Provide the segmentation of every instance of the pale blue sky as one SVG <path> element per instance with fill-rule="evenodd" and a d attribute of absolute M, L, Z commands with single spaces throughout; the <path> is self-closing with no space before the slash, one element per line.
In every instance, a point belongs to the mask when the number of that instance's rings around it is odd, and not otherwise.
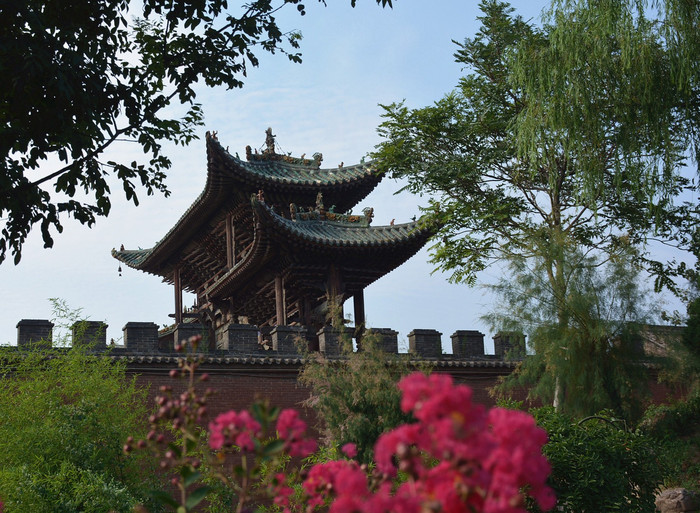
<path fill-rule="evenodd" d="M 51 318 L 50 296 L 62 298 L 75 308 L 83 308 L 86 318 L 108 322 L 107 338 L 120 339 L 127 321 L 152 321 L 161 325 L 171 322 L 167 315 L 173 311 L 173 289 L 158 278 L 124 267 L 122 277 L 117 276 L 118 262 L 111 257 L 110 250 L 122 244 L 127 248 L 149 248 L 167 232 L 203 189 L 206 169 L 204 132 L 217 130 L 220 143 L 243 156 L 246 145 L 261 147 L 266 127 L 271 126 L 282 149 L 295 155 L 323 152 L 325 168 L 356 163 L 380 141 L 375 129 L 382 119 L 379 105 L 406 99 L 408 106 L 420 107 L 433 102 L 452 89 L 460 76 L 460 66 L 453 61 L 454 40 L 462 41 L 477 31 L 478 2 L 462 0 L 396 0 L 394 9 L 381 10 L 373 0 L 358 0 L 356 9 L 350 8 L 350 0 L 328 0 L 328 7 L 307 0 L 307 16 L 299 17 L 292 8 L 278 17 L 283 28 L 302 30 L 302 65 L 290 63 L 283 55 L 262 56 L 260 68 L 251 69 L 243 90 L 202 89 L 199 98 L 205 111 L 205 125 L 199 131 L 202 138 L 186 148 L 171 148 L 174 165 L 168 176 L 171 198 L 141 196 L 141 205 L 136 208 L 119 196 L 120 187 L 113 187 L 113 210 L 109 218 L 100 220 L 92 230 L 66 220 L 64 233 L 56 236 L 54 249 L 44 250 L 38 232 L 33 234 L 25 246 L 21 263 L 16 267 L 9 261 L 0 266 L 0 287 L 5 299 L 0 310 L 0 343 L 16 343 L 16 323 L 23 318 Z M 448 284 L 445 275 L 432 274 L 426 250 L 365 290 L 367 323 L 375 327 L 390 327 L 399 331 L 400 342 L 414 328 L 432 328 L 443 332 L 443 348 L 451 353 L 449 336 L 458 329 L 489 330 L 478 320 L 488 309 L 489 302 L 480 289 Z M 387 179 L 361 204 L 375 207 L 374 225 L 408 222 L 423 199 L 405 194 L 393 195 L 400 185 Z M 516 10 L 527 19 L 537 19 L 546 2 L 516 2 Z M 134 148 L 127 145 L 113 148 L 111 157 L 129 161 Z M 483 280 L 494 279 L 493 272 L 484 272 Z M 492 344 L 487 334 L 487 351 Z M 345 307 L 351 312 L 351 301 Z"/>

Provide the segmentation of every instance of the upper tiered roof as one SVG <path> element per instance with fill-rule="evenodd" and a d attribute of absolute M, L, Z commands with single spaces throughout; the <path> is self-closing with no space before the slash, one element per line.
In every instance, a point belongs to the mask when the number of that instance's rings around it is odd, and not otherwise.
<path fill-rule="evenodd" d="M 286 206 L 293 202 L 302 205 L 313 205 L 318 192 L 322 193 L 327 205 L 334 205 L 338 211 L 343 212 L 352 208 L 369 194 L 381 180 L 381 176 L 376 172 L 371 162 L 347 166 L 341 163 L 335 168 L 320 168 L 323 156 L 316 152 L 314 159 L 298 158 L 276 153 L 274 149 L 274 143 L 268 143 L 268 148 L 261 153 L 254 153 L 248 145 L 246 149 L 246 161 L 232 155 L 220 145 L 215 135 L 207 136 L 208 167 L 210 172 L 223 177 L 234 182 L 236 191 L 243 194 L 243 199 L 248 199 L 250 194 L 262 189 L 269 204 Z"/>

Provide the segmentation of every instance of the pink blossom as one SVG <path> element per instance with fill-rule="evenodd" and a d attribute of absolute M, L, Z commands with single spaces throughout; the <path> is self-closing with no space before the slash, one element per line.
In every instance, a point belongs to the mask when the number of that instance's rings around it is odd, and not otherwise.
<path fill-rule="evenodd" d="M 346 457 L 351 458 L 355 458 L 357 454 L 357 449 L 355 444 L 353 443 L 346 443 L 346 444 L 342 446 L 341 450 Z"/>
<path fill-rule="evenodd" d="M 403 379 L 399 385 L 403 395 L 402 410 L 413 413 L 418 422 L 400 426 L 380 436 L 375 446 L 376 467 L 380 481 L 371 489 L 363 472 L 354 461 L 333 461 L 314 466 L 302 486 L 309 498 L 307 505 L 309 511 L 331 499 L 329 513 L 418 513 L 428 510 L 438 510 L 442 513 L 525 513 L 523 489 L 536 500 L 542 510 L 552 509 L 556 502 L 553 492 L 545 483 L 551 468 L 541 452 L 542 445 L 547 441 L 546 433 L 536 426 L 533 417 L 521 412 L 493 408 L 489 413 L 482 406 L 471 404 L 472 392 L 467 386 L 455 386 L 448 375 L 424 375 L 416 373 Z M 407 478 L 398 485 L 391 480 L 402 470 Z M 344 446 L 341 451 L 349 455 L 350 449 Z"/>
<path fill-rule="evenodd" d="M 300 419 L 297 411 L 292 409 L 285 409 L 280 414 L 277 421 L 277 431 L 279 438 L 285 442 L 285 448 L 291 456 L 305 457 L 312 453 L 317 449 L 317 445 L 314 440 L 305 438 L 306 430 L 306 423 Z"/>
<path fill-rule="evenodd" d="M 400 426 L 380 436 L 374 448 L 376 468 L 370 480 L 365 467 L 350 459 L 325 462 L 312 466 L 301 485 L 306 513 L 311 513 L 318 508 L 333 513 L 422 513 L 426 511 L 445 513 L 526 513 L 524 489 L 544 511 L 551 509 L 556 503 L 553 491 L 545 484 L 551 467 L 540 451 L 547 440 L 546 433 L 525 413 L 495 408 L 487 412 L 482 406 L 473 404 L 471 389 L 462 385 L 454 385 L 450 376 L 436 374 L 428 376 L 417 373 L 403 379 L 399 385 L 403 395 L 402 408 L 413 413 L 417 422 Z M 262 436 L 261 427 L 247 411 L 220 414 L 210 425 L 210 446 L 214 449 L 234 445 L 252 451 Z M 305 456 L 316 450 L 316 443 L 306 437 L 306 424 L 293 409 L 282 410 L 277 420 L 276 431 L 286 450 L 292 456 Z M 277 474 L 268 486 L 277 506 L 290 513 L 293 491 L 284 474 Z M 346 458 L 355 458 L 357 447 L 350 442 L 340 449 Z M 400 470 L 403 476 L 400 482 L 394 479 Z"/>
<path fill-rule="evenodd" d="M 283 508 L 283 513 L 289 513 L 290 497 L 293 495 L 294 491 L 290 486 L 286 486 L 286 476 L 282 473 L 277 473 L 273 481 L 271 488 L 272 494 L 274 497 L 273 501 L 275 505 Z"/>
<path fill-rule="evenodd" d="M 215 420 L 209 424 L 209 431 L 210 433 L 209 444 L 211 448 L 217 450 L 226 447 L 235 445 L 244 450 L 252 451 L 254 448 L 254 439 L 261 437 L 261 427 L 259 423 L 253 419 L 249 412 L 244 410 L 239 413 L 232 410 L 218 415 Z"/>

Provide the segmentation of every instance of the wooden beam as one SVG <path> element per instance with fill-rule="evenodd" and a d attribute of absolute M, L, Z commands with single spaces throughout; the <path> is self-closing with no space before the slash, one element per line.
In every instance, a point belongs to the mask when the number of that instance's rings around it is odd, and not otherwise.
<path fill-rule="evenodd" d="M 331 322 L 334 327 L 338 328 L 342 327 L 343 320 L 344 320 L 343 301 L 342 281 L 340 273 L 334 264 L 330 265 L 327 281 L 328 299 L 329 312 L 331 315 Z"/>

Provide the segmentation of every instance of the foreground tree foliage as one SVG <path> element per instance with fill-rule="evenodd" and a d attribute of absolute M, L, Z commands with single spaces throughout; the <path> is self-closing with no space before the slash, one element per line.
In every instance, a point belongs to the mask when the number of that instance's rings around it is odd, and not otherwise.
<path fill-rule="evenodd" d="M 545 279 L 555 327 L 561 335 L 576 325 L 565 301 L 583 295 L 572 275 L 571 251 L 600 256 L 599 263 L 622 257 L 630 247 L 639 251 L 634 261 L 657 275 L 657 284 L 676 288 L 671 277 L 680 270 L 654 260 L 644 249 L 647 242 L 655 239 L 687 250 L 697 221 L 697 205 L 678 201 L 679 194 L 696 188 L 680 170 L 695 133 L 672 69 L 675 55 L 657 24 L 647 21 L 639 12 L 616 8 L 621 2 L 574 2 L 553 10 L 552 24 L 539 28 L 524 22 L 507 3 L 490 0 L 481 3 L 483 25 L 475 37 L 459 44 L 455 59 L 468 70 L 454 91 L 427 108 L 409 109 L 403 102 L 387 106 L 379 132 L 384 139 L 375 152 L 381 170 L 406 181 L 408 191 L 429 196 L 425 220 L 441 227 L 432 250 L 437 269 L 451 273 L 451 281 L 474 284 L 478 273 L 496 261 L 533 261 Z M 594 26 L 597 38 L 586 39 L 588 25 L 596 23 L 596 12 L 613 9 L 616 22 Z M 579 57 L 578 65 L 558 65 L 561 59 Z M 642 62 L 637 66 L 631 56 L 630 43 Z M 581 38 L 564 44 L 561 39 L 576 33 Z M 560 368 L 546 368 L 547 372 L 561 372 Z"/>
<path fill-rule="evenodd" d="M 614 186 L 615 190 L 608 200 L 625 197 L 618 215 L 637 216 L 638 227 L 657 240 L 673 240 L 681 248 L 691 251 L 699 220 L 696 186 L 685 209 L 671 208 L 670 202 L 683 184 L 676 179 L 689 157 L 697 170 L 700 154 L 700 69 L 697 56 L 700 52 L 700 3 L 681 0 L 606 0 L 602 2 L 583 0 L 553 0 L 551 8 L 545 13 L 546 43 L 527 42 L 519 48 L 516 59 L 511 62 L 512 78 L 526 100 L 513 124 L 519 155 L 529 160 L 533 169 L 548 166 L 557 156 L 555 152 L 543 150 L 542 142 L 548 140 L 561 145 L 561 155 L 583 170 L 582 179 L 576 186 L 579 195 L 594 199 Z M 683 261 L 657 262 L 651 252 L 639 256 L 656 278 L 656 289 L 665 287 L 682 296 L 684 291 L 677 288 L 676 277 L 692 279 L 693 271 Z M 620 225 L 640 244 L 647 239 Z M 638 204 L 645 201 L 649 203 L 647 217 Z M 630 212 L 623 211 L 630 206 L 634 209 Z M 693 174 L 688 168 L 686 176 Z"/>
<path fill-rule="evenodd" d="M 689 249 L 696 205 L 672 203 L 678 194 L 695 186 L 678 172 L 688 141 L 679 139 L 676 107 L 670 99 L 663 116 L 658 112 L 655 129 L 666 136 L 649 135 L 650 127 L 612 115 L 619 103 L 632 110 L 636 89 L 656 88 L 619 59 L 620 48 L 614 47 L 616 33 L 609 33 L 611 61 L 603 71 L 593 59 L 578 71 L 588 79 L 587 87 L 601 96 L 595 116 L 574 111 L 558 114 L 571 116 L 571 122 L 591 116 L 597 125 L 580 131 L 577 126 L 537 130 L 532 116 L 550 106 L 548 100 L 555 92 L 563 96 L 568 92 L 550 81 L 531 77 L 526 71 L 540 65 L 554 72 L 558 67 L 542 61 L 551 49 L 555 29 L 549 26 L 539 29 L 525 23 L 505 2 L 482 1 L 482 27 L 475 38 L 458 45 L 456 60 L 471 71 L 460 80 L 458 88 L 428 108 L 410 109 L 402 103 L 385 106 L 385 120 L 378 129 L 384 140 L 375 153 L 381 170 L 408 181 L 407 190 L 432 197 L 425 212 L 442 226 L 433 254 L 439 269 L 452 273 L 452 280 L 473 283 L 478 272 L 497 259 L 513 255 L 522 257 L 550 255 L 549 269 L 553 281 L 562 286 L 556 247 L 573 244 L 611 254 L 623 244 L 641 245 L 652 237 Z M 662 73 L 669 65 L 669 57 L 651 31 L 639 43 Z M 576 20 L 577 11 L 557 22 L 556 30 L 563 31 Z M 526 80 L 537 80 L 538 90 L 529 93 L 524 89 Z M 625 96 L 618 95 L 612 84 L 634 89 Z M 577 97 L 567 97 L 569 109 L 581 108 Z"/>
<path fill-rule="evenodd" d="M 0 234 L 0 263 L 10 250 L 18 263 L 24 241 L 34 226 L 40 226 L 45 247 L 53 245 L 51 230 L 62 231 L 61 216 L 70 215 L 82 224 L 93 225 L 97 216 L 106 216 L 110 210 L 110 185 L 115 177 L 128 199 L 138 204 L 137 189 L 168 194 L 164 179 L 171 163 L 163 151 L 163 141 L 186 144 L 196 137 L 195 128 L 202 124 L 202 110 L 196 102 L 195 84 L 241 88 L 249 66 L 258 66 L 258 52 L 281 52 L 294 62 L 301 62 L 298 32 L 283 32 L 274 15 L 289 5 L 304 14 L 304 5 L 298 0 L 257 0 L 233 6 L 226 0 L 144 0 L 139 10 L 128 0 L 87 0 L 76 2 L 53 0 L 34 0 L 4 3 L 0 9 L 0 73 L 5 78 L 0 94 L 0 217 L 5 221 Z M 104 161 L 103 152 L 116 142 L 132 142 L 144 152 L 143 159 L 130 162 Z M 377 0 L 378 4 L 391 6 L 391 0 Z M 131 21 L 126 18 L 133 14 L 140 16 Z"/>
<path fill-rule="evenodd" d="M 14 348 L 6 348 L 0 354 L 0 485 L 0 495 L 7 511 L 32 513 L 77 512 L 103 513 L 107 511 L 130 512 L 136 504 L 148 502 L 148 490 L 155 486 L 153 470 L 156 464 L 144 457 L 128 458 L 122 451 L 122 445 L 128 436 L 146 431 L 148 412 L 144 390 L 137 389 L 133 380 L 126 379 L 124 365 L 108 358 L 90 356 L 79 349 L 44 351 L 19 352 Z"/>

